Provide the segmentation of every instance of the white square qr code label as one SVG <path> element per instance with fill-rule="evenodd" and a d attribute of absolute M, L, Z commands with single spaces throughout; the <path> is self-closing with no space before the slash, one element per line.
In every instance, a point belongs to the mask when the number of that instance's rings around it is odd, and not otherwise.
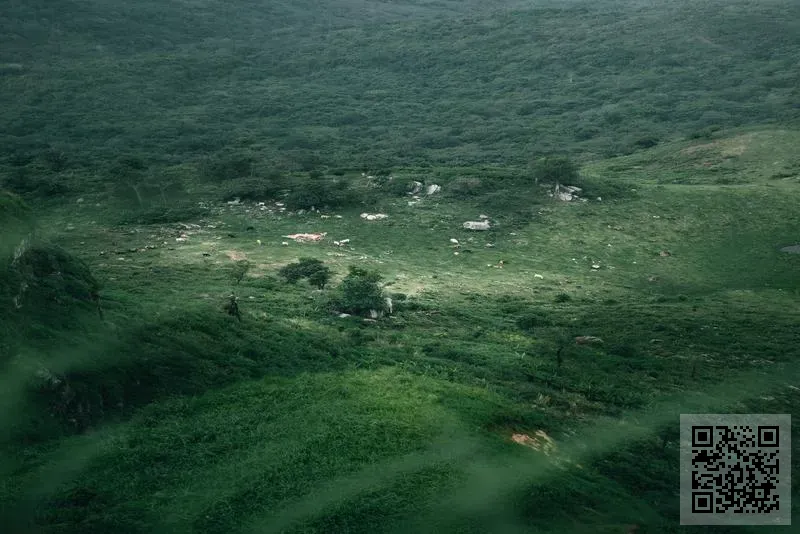
<path fill-rule="evenodd" d="M 681 465 L 680 496 L 681 525 L 791 525 L 791 450 L 790 446 L 791 416 L 783 414 L 681 414 Z"/>

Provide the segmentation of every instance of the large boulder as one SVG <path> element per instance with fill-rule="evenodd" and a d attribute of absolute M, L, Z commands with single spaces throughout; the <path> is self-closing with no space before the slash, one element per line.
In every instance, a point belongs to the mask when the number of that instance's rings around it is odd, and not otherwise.
<path fill-rule="evenodd" d="M 463 227 L 464 229 L 481 231 L 490 230 L 490 222 L 487 220 L 483 220 L 481 221 L 468 221 L 463 223 Z"/>

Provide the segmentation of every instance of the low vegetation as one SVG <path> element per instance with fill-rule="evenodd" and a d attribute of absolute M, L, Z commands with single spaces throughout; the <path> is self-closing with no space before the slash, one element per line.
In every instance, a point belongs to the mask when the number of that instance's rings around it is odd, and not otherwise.
<path fill-rule="evenodd" d="M 677 488 L 680 413 L 792 413 L 798 408 L 798 255 L 780 251 L 798 242 L 798 146 L 796 2 L 632 2 L 510 3 L 394 2 L 373 10 L 361 1 L 238 3 L 236 11 L 215 1 L 193 10 L 169 2 L 95 3 L 73 11 L 39 0 L 9 7 L 0 70 L 3 152 L 0 169 L 0 524 L 13 533 L 452 532 L 712 532 L 710 527 L 680 527 Z M 556 184 L 582 188 L 570 202 L 551 196 Z M 463 221 L 489 220 L 489 230 L 470 231 Z"/>

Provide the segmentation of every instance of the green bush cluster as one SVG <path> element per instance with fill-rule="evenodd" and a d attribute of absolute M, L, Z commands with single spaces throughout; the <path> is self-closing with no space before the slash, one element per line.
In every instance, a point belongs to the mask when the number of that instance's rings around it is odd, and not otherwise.
<path fill-rule="evenodd" d="M 354 266 L 351 266 L 347 275 L 339 286 L 337 295 L 333 302 L 338 309 L 347 313 L 363 315 L 373 310 L 380 312 L 385 312 L 387 308 L 386 297 L 380 284 L 382 278 L 379 273 Z"/>
<path fill-rule="evenodd" d="M 295 185 L 285 199 L 286 206 L 290 209 L 330 209 L 343 207 L 356 204 L 359 199 L 355 192 L 351 190 L 346 182 L 338 180 L 336 181 L 323 178 L 312 180 L 306 180 Z"/>
<path fill-rule="evenodd" d="M 304 278 L 312 285 L 323 290 L 332 277 L 332 271 L 320 260 L 313 258 L 302 258 L 297 262 L 292 263 L 283 267 L 279 270 L 279 274 L 289 283 L 293 284 Z"/>

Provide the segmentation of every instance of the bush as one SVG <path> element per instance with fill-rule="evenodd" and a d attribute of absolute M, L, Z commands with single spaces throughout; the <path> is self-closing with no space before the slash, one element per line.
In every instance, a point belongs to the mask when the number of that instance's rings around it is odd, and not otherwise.
<path fill-rule="evenodd" d="M 452 181 L 448 186 L 448 191 L 454 196 L 458 198 L 476 196 L 487 190 L 483 183 L 478 177 L 460 177 Z"/>
<path fill-rule="evenodd" d="M 580 177 L 578 172 L 578 168 L 569 158 L 557 156 L 552 156 L 538 159 L 534 164 L 533 174 L 536 183 L 544 182 L 547 183 L 557 183 L 573 185 L 577 185 Z"/>
<path fill-rule="evenodd" d="M 523 330 L 532 332 L 537 327 L 552 326 L 552 321 L 542 314 L 536 312 L 532 312 L 519 317 L 516 322 L 519 328 Z"/>
<path fill-rule="evenodd" d="M 339 295 L 335 302 L 340 311 L 353 314 L 365 314 L 372 310 L 380 312 L 386 311 L 386 302 L 384 293 L 380 285 L 381 277 L 379 273 L 351 266 L 347 275 L 339 287 Z"/>
<path fill-rule="evenodd" d="M 286 197 L 285 201 L 286 207 L 293 210 L 297 209 L 324 208 L 330 209 L 354 204 L 356 197 L 345 182 L 335 182 L 321 179 L 309 181 L 300 184 Z"/>
<path fill-rule="evenodd" d="M 223 201 L 229 201 L 238 198 L 242 200 L 258 201 L 267 200 L 276 197 L 284 186 L 284 181 L 279 173 L 270 173 L 270 175 L 264 178 L 249 177 L 230 181 L 222 198 Z"/>
<path fill-rule="evenodd" d="M 314 258 L 301 258 L 298 262 L 292 263 L 285 266 L 279 270 L 279 275 L 283 277 L 287 282 L 293 284 L 305 277 L 313 286 L 323 289 L 331 277 L 332 273 L 328 267 L 324 265 L 322 261 Z"/>
<path fill-rule="evenodd" d="M 560 293 L 556 295 L 555 299 L 554 299 L 556 303 L 564 303 L 568 302 L 572 300 L 572 298 L 569 294 L 565 293 Z"/>

